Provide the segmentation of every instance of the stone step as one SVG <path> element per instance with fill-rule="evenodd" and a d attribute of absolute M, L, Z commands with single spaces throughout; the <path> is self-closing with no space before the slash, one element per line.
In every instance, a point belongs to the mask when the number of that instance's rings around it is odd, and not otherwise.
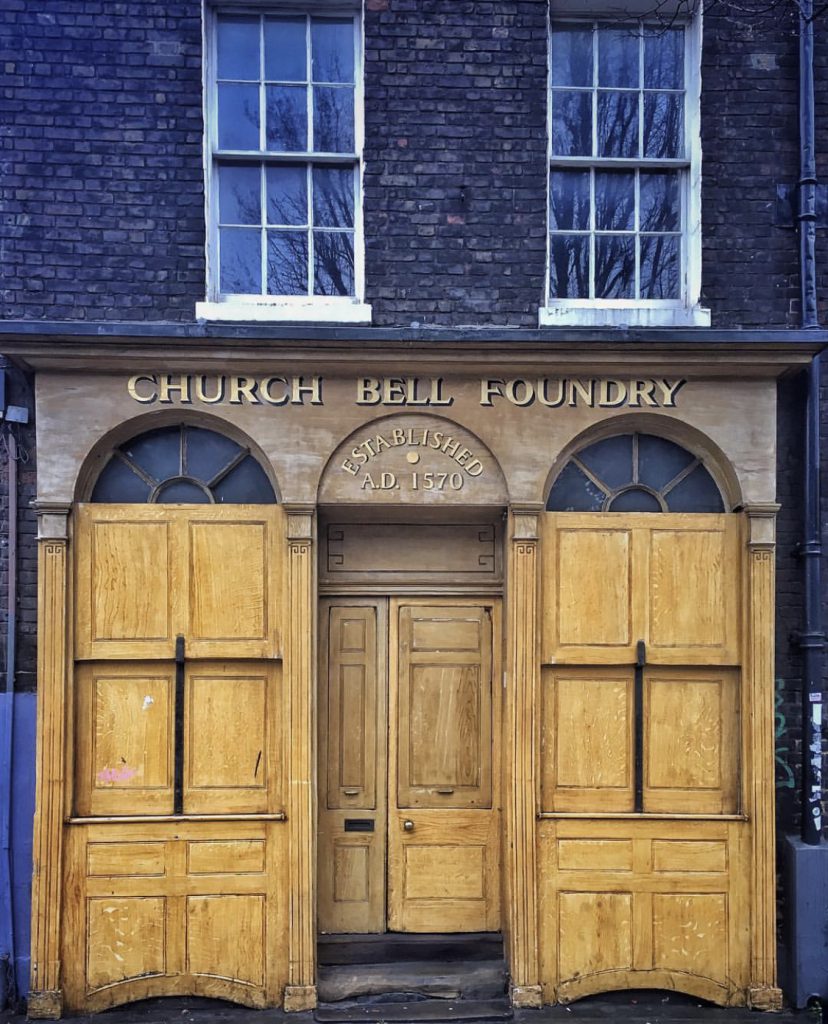
<path fill-rule="evenodd" d="M 455 1000 L 431 999 L 408 1001 L 363 1003 L 318 1007 L 314 1014 L 315 1020 L 323 1024 L 350 1024 L 354 1022 L 401 1024 L 405 1022 L 425 1022 L 429 1024 L 438 1024 L 442 1022 L 471 1021 L 507 1022 L 513 1018 L 512 1008 L 506 998 L 487 1000 Z"/>
<path fill-rule="evenodd" d="M 418 995 L 447 1000 L 486 1000 L 500 998 L 506 993 L 507 973 L 503 959 L 495 961 L 465 961 L 451 962 L 428 960 L 325 966 L 320 966 L 318 973 L 318 998 L 321 1003 L 331 1003 L 363 997 L 395 993 L 399 995 Z"/>
<path fill-rule="evenodd" d="M 374 935 L 361 934 L 320 936 L 317 945 L 318 964 L 323 965 L 374 964 L 404 961 L 430 960 L 444 963 L 449 962 L 483 960 L 501 960 L 503 956 L 503 941 L 500 933 L 421 934 L 383 933 Z"/>

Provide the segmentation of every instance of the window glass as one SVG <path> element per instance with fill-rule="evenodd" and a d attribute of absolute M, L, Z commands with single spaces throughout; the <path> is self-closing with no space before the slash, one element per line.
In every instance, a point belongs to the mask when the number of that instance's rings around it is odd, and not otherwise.
<path fill-rule="evenodd" d="M 269 14 L 221 15 L 216 19 L 216 125 L 212 172 L 217 224 L 211 234 L 217 249 L 213 261 L 214 289 L 222 299 L 242 294 L 246 300 L 280 296 L 356 296 L 357 280 L 355 261 L 359 179 L 356 130 L 357 26 L 356 18 Z M 338 165 L 322 165 L 314 154 L 340 154 Z M 243 152 L 254 156 L 243 163 L 238 158 Z"/>
<path fill-rule="evenodd" d="M 685 281 L 683 240 L 685 195 L 689 174 L 685 136 L 685 29 L 680 26 L 666 28 L 645 23 L 552 22 L 550 49 L 551 162 L 549 184 L 550 261 L 549 294 L 550 300 L 576 299 L 599 303 L 680 302 Z"/>
<path fill-rule="evenodd" d="M 226 436 L 205 428 L 175 425 L 148 432 L 130 440 L 115 451 L 100 474 L 92 493 L 92 502 L 143 503 L 274 503 L 276 496 L 264 470 L 246 448 Z"/>
<path fill-rule="evenodd" d="M 615 436 L 593 443 L 572 456 L 553 484 L 547 502 L 547 509 L 551 511 L 670 512 L 723 512 L 725 508 L 721 493 L 712 476 L 697 456 L 671 441 L 652 435 L 635 433 Z"/>

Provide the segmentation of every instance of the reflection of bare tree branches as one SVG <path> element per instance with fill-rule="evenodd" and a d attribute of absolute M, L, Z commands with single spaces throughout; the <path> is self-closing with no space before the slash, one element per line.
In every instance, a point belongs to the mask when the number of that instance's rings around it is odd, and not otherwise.
<path fill-rule="evenodd" d="M 790 18 L 792 31 L 795 27 L 794 20 L 800 17 L 807 23 L 815 21 L 828 13 L 828 2 L 819 3 L 810 11 L 805 0 L 704 0 L 705 16 L 716 15 L 744 29 L 746 24 L 755 29 L 778 28 L 780 20 Z M 643 17 L 665 31 L 691 19 L 698 14 L 701 7 L 701 0 L 653 0 Z M 619 19 L 624 21 L 642 17 L 641 11 L 632 12 L 620 1 L 602 16 L 603 20 Z"/>

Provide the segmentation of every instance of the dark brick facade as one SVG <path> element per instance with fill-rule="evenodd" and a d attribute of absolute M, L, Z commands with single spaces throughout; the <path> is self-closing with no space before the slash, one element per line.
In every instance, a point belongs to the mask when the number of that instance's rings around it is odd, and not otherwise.
<path fill-rule="evenodd" d="M 205 296 L 200 2 L 57 0 L 48 4 L 6 0 L 0 7 L 0 67 L 3 73 L 0 184 L 0 315 L 7 319 L 192 321 L 195 304 Z M 543 0 L 365 0 L 365 199 L 366 295 L 378 326 L 536 326 L 545 273 L 547 3 Z M 701 106 L 703 153 L 703 303 L 712 309 L 714 327 L 785 328 L 799 323 L 798 245 L 793 224 L 776 222 L 776 188 L 798 180 L 796 24 L 783 0 L 780 15 L 762 23 L 727 15 L 726 5 L 712 5 L 705 17 Z M 788 637 L 801 627 L 801 566 L 794 553 L 801 531 L 803 385 L 796 377 L 780 386 L 779 444 L 778 669 L 785 727 L 779 740 L 789 764 L 797 763 L 799 653 Z M 31 686 L 34 670 L 34 604 L 33 525 L 26 504 L 34 491 L 33 462 L 21 467 L 20 653 L 18 683 Z M 817 145 L 820 175 L 828 181 L 828 15 L 817 20 Z M 828 231 L 819 231 L 820 293 L 824 319 L 828 321 Z M 780 820 L 792 826 L 795 806 L 785 766 L 780 764 Z M 28 405 L 23 377 L 14 377 L 15 400 Z M 0 573 L 6 572 L 5 547 L 0 552 Z"/>

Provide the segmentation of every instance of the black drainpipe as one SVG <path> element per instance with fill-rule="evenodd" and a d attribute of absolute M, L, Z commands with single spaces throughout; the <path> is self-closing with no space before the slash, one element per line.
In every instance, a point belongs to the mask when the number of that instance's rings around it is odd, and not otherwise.
<path fill-rule="evenodd" d="M 820 504 L 820 358 L 817 354 L 809 366 L 806 423 L 805 524 L 803 548 L 805 604 L 804 629 L 801 638 L 804 666 L 802 697 L 803 711 L 802 801 L 801 839 L 807 845 L 820 845 L 822 836 L 822 669 L 824 642 L 821 609 L 821 558 L 822 548 Z M 800 0 L 799 39 L 799 107 L 800 163 L 798 220 L 799 230 L 801 294 L 801 327 L 818 328 L 816 260 L 816 177 L 814 99 L 814 33 L 812 0 Z"/>

